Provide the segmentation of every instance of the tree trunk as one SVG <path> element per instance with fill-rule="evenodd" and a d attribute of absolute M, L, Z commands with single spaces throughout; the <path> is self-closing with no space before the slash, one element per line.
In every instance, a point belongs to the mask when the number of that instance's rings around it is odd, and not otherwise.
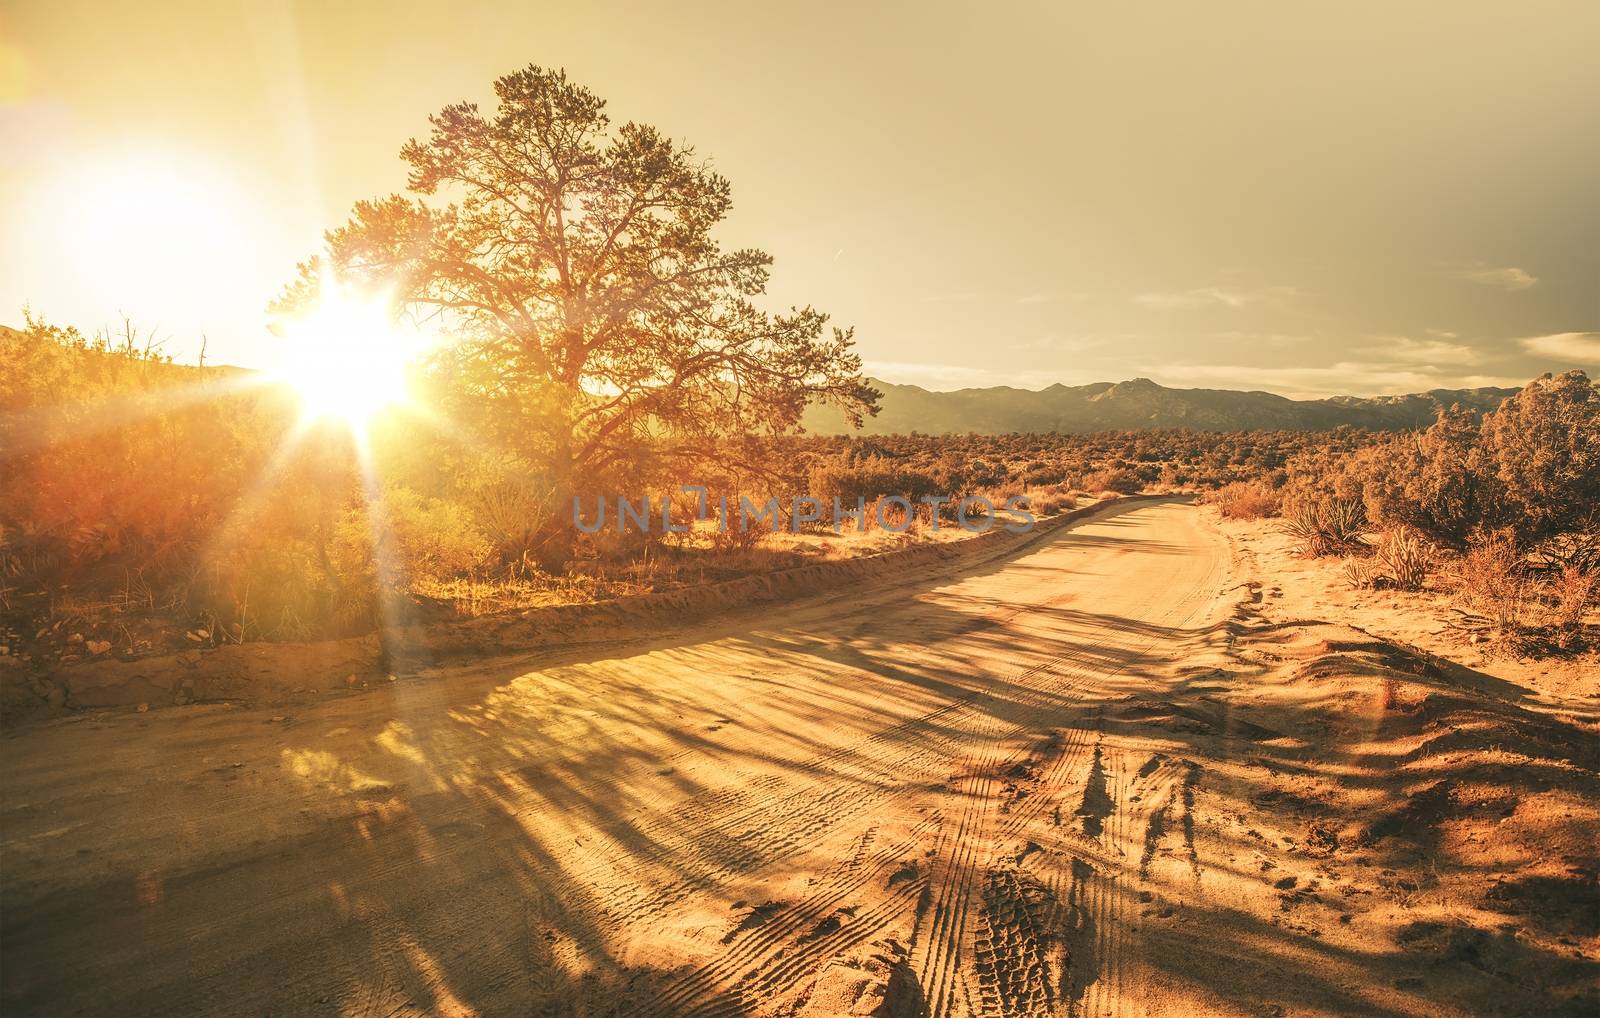
<path fill-rule="evenodd" d="M 544 525 L 535 552 L 537 564 L 547 572 L 562 573 L 573 556 L 576 533 L 573 501 L 576 486 L 570 432 L 562 430 L 558 435 L 554 444 L 550 474 L 551 482 L 551 512 Z"/>

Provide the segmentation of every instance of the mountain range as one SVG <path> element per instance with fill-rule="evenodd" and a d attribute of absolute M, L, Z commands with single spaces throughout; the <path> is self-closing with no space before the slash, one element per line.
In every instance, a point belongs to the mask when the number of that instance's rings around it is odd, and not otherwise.
<path fill-rule="evenodd" d="M 1437 389 L 1415 394 L 1366 397 L 1340 396 L 1301 401 L 1262 391 L 1167 388 L 1147 378 L 1069 386 L 1058 383 L 1037 391 L 1003 386 L 940 391 L 868 378 L 868 382 L 883 393 L 879 415 L 867 419 L 860 434 L 942 434 L 1036 432 L 1080 433 L 1107 430 L 1145 430 L 1176 428 L 1210 431 L 1282 430 L 1301 431 L 1326 430 L 1345 425 L 1374 430 L 1420 429 L 1432 423 L 1439 409 L 1457 405 L 1480 415 L 1519 390 L 1510 388 Z M 824 435 L 853 433 L 838 410 L 812 405 L 802 419 L 807 433 Z M 0 339 L 20 338 L 19 331 L 0 324 Z M 250 370 L 230 367 L 207 367 L 208 372 L 238 373 Z M 172 365 L 173 372 L 191 371 L 190 366 Z"/>
<path fill-rule="evenodd" d="M 1211 431 L 1260 430 L 1325 430 L 1345 425 L 1374 430 L 1403 430 L 1427 427 L 1440 409 L 1455 405 L 1482 414 L 1519 390 L 1507 388 L 1438 389 L 1416 394 L 1367 397 L 1340 396 L 1302 401 L 1262 391 L 1167 388 L 1144 377 L 1126 381 L 1070 386 L 1059 383 L 1037 391 L 1001 386 L 940 392 L 873 379 L 870 384 L 883 392 L 880 414 L 867 420 L 862 434 L 921 433 L 925 434 L 1039 432 L 1081 432 L 1175 428 Z M 809 407 L 803 424 L 813 434 L 842 434 L 850 431 L 842 415 L 830 407 Z"/>

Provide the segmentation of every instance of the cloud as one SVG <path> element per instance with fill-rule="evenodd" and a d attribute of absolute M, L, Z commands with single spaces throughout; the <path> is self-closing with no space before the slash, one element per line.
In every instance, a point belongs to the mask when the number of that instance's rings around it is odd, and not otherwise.
<path fill-rule="evenodd" d="M 1530 353 L 1545 357 L 1587 364 L 1600 364 L 1600 332 L 1568 332 L 1519 339 L 1518 343 Z"/>
<path fill-rule="evenodd" d="M 1377 344 L 1358 348 L 1355 352 L 1363 356 L 1402 364 L 1426 366 L 1449 365 L 1467 366 L 1481 363 L 1482 354 L 1471 347 L 1438 339 L 1421 339 L 1399 336 L 1395 337 L 1382 337 Z"/>
<path fill-rule="evenodd" d="M 1076 302 L 1084 300 L 1086 295 L 1079 293 L 1029 293 L 1010 298 L 1003 296 L 990 296 L 970 291 L 951 291 L 924 295 L 921 299 L 926 303 L 971 303 L 986 300 L 994 302 L 1007 301 L 1019 305 L 1032 305 L 1063 302 Z"/>
<path fill-rule="evenodd" d="M 1537 278 L 1523 269 L 1514 266 L 1500 267 L 1477 266 L 1457 271 L 1457 276 L 1464 280 L 1513 292 L 1529 289 L 1537 284 Z"/>
<path fill-rule="evenodd" d="M 1242 343 L 1257 346 L 1279 347 L 1297 345 L 1309 342 L 1315 338 L 1311 335 L 1288 333 L 1231 330 L 1214 332 L 1210 334 L 1213 339 L 1228 342 Z"/>
<path fill-rule="evenodd" d="M 1219 306 L 1236 309 L 1259 304 L 1280 303 L 1298 295 L 1298 290 L 1292 287 L 1273 287 L 1243 288 L 1211 286 L 1177 291 L 1158 291 L 1139 294 L 1133 298 L 1135 303 L 1161 310 L 1179 310 Z"/>
<path fill-rule="evenodd" d="M 1017 339 L 1009 342 L 999 341 L 995 345 L 1012 351 L 1027 352 L 1080 353 L 1105 347 L 1130 338 L 1114 334 L 1084 334 L 1065 336 L 1054 333 L 1048 333 L 1033 338 Z"/>
<path fill-rule="evenodd" d="M 1527 378 L 1447 370 L 1436 365 L 1392 359 L 1365 358 L 1345 360 L 1330 365 L 1303 367 L 1267 367 L 1239 364 L 1148 363 L 1102 374 L 1105 378 L 1148 376 L 1168 386 L 1264 390 L 1301 400 L 1339 395 L 1409 394 L 1432 390 L 1489 387 L 1519 388 Z M 1076 384 L 1069 372 L 1045 369 L 1008 371 L 962 365 L 887 361 L 868 361 L 865 373 L 888 382 L 917 385 L 939 391 L 976 387 L 1007 386 L 1037 390 L 1058 382 Z"/>
<path fill-rule="evenodd" d="M 1060 373 L 1046 370 L 1030 370 L 1011 372 L 960 365 L 887 361 L 867 361 L 864 365 L 864 373 L 872 377 L 896 384 L 911 384 L 938 391 L 977 387 L 1006 386 L 1039 389 L 1061 381 Z"/>
<path fill-rule="evenodd" d="M 1448 374 L 1430 366 L 1387 361 L 1350 361 L 1316 367 L 1265 367 L 1242 365 L 1167 364 L 1142 366 L 1139 371 L 1167 385 L 1203 385 L 1228 388 L 1262 389 L 1297 399 L 1320 398 L 1336 395 L 1406 394 L 1440 388 L 1519 387 L 1526 379 L 1478 374 Z"/>

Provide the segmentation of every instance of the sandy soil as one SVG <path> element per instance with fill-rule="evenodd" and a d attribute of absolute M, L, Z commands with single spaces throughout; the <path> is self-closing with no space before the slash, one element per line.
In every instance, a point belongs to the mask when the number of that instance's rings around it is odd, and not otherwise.
<path fill-rule="evenodd" d="M 5 786 L 0 818 L 0 1009 L 7 1013 L 950 1015 L 1595 1013 L 1600 1007 L 1600 804 L 1595 717 L 1569 699 L 1558 710 L 1522 684 L 1432 657 L 1318 616 L 1279 618 L 1263 590 L 1263 559 L 1186 504 L 1119 504 L 991 563 L 937 563 L 819 599 L 705 620 L 667 637 L 430 670 L 367 694 L 290 708 L 217 705 L 75 716 L 9 732 L 0 747 Z"/>
<path fill-rule="evenodd" d="M 1337 557 L 1307 558 L 1297 554 L 1297 543 L 1277 520 L 1236 521 L 1220 519 L 1214 508 L 1202 510 L 1218 525 L 1263 585 L 1263 614 L 1276 620 L 1339 619 L 1363 631 L 1475 669 L 1482 669 L 1527 688 L 1530 694 L 1558 709 L 1565 703 L 1600 707 L 1600 652 L 1551 658 L 1508 655 L 1486 644 L 1475 644 L 1454 624 L 1460 617 L 1451 610 L 1447 575 L 1431 575 L 1423 592 L 1352 588 Z M 1449 562 L 1440 565 L 1447 573 Z"/>
<path fill-rule="evenodd" d="M 86 661 L 76 652 L 64 656 L 0 654 L 0 729 L 93 709 L 127 707 L 150 709 L 171 705 L 242 700 L 291 706 L 345 692 L 359 692 L 427 666 L 588 644 L 614 645 L 620 633 L 637 640 L 669 632 L 680 638 L 687 621 L 788 605 L 820 593 L 893 579 L 935 582 L 941 574 L 977 566 L 1034 544 L 1061 527 L 1101 510 L 1103 502 L 1093 502 L 1041 520 L 1029 533 L 1015 534 L 998 525 L 977 534 L 945 526 L 933 540 L 875 532 L 842 538 L 846 552 L 798 557 L 788 550 L 761 548 L 746 563 L 742 574 L 662 590 L 456 617 L 402 597 L 385 609 L 388 623 L 380 634 L 302 643 L 267 641 L 192 646 L 179 653 L 111 653 L 108 640 L 92 643 L 102 653 Z M 44 633 L 45 639 L 83 652 L 94 633 L 77 632 L 63 619 Z M 814 545 L 833 539 L 799 535 Z"/>

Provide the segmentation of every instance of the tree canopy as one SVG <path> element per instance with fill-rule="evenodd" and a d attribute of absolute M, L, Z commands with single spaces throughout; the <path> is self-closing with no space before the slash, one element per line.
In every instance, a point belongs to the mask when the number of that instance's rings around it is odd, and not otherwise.
<path fill-rule="evenodd" d="M 439 324 L 455 343 L 440 363 L 451 387 L 487 430 L 524 445 L 538 443 L 558 497 L 648 445 L 657 457 L 723 459 L 740 456 L 744 440 L 794 431 L 808 402 L 833 404 L 855 423 L 876 410 L 877 392 L 864 383 L 851 329 L 829 328 L 827 315 L 809 306 L 772 314 L 754 302 L 765 292 L 773 259 L 760 249 L 725 250 L 712 233 L 733 207 L 730 184 L 689 148 L 650 126 L 630 122 L 614 128 L 601 99 L 559 71 L 531 66 L 496 80 L 497 110 L 488 116 L 472 103 L 451 104 L 430 118 L 431 132 L 402 146 L 410 193 L 359 202 L 347 224 L 327 233 L 328 258 L 308 261 L 277 306 L 284 311 L 315 299 L 320 277 L 329 268 L 343 281 L 391 288 L 398 306 Z"/>

